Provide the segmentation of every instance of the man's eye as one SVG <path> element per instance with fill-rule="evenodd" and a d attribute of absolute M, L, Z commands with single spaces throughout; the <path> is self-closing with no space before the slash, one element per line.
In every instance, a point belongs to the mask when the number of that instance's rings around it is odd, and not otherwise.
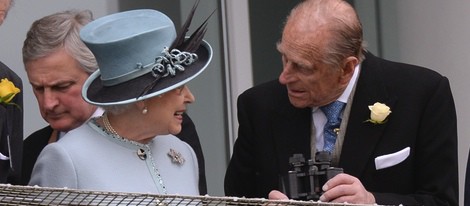
<path fill-rule="evenodd" d="M 304 65 L 296 64 L 296 67 L 295 67 L 300 73 L 308 75 L 306 74 L 312 74 L 315 70 L 315 68 L 313 67 L 308 66 Z"/>
<path fill-rule="evenodd" d="M 44 91 L 44 87 L 33 87 L 34 91 L 36 92 L 40 92 Z"/>
<path fill-rule="evenodd" d="M 73 85 L 71 84 L 62 84 L 64 85 L 60 85 L 54 86 L 54 89 L 59 91 L 63 91 L 68 89 Z"/>
<path fill-rule="evenodd" d="M 312 72 L 313 70 L 311 68 L 303 67 L 299 67 L 299 69 L 302 73 L 307 74 Z"/>

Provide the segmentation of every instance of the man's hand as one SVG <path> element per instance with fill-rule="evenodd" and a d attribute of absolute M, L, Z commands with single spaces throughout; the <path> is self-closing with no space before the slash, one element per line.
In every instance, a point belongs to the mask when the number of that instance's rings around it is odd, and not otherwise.
<path fill-rule="evenodd" d="M 320 197 L 320 201 L 325 202 L 330 202 L 345 203 L 343 202 L 358 204 L 375 204 L 375 198 L 372 193 L 368 192 L 364 187 L 360 181 L 360 180 L 353 176 L 343 173 L 341 173 L 332 178 L 328 181 L 327 181 L 323 187 L 324 194 Z"/>

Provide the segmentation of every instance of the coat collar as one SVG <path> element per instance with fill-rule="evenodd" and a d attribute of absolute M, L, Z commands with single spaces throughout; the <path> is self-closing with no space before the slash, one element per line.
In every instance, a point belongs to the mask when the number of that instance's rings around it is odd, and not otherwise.
<path fill-rule="evenodd" d="M 382 124 L 378 125 L 366 122 L 364 121 L 370 118 L 370 111 L 367 106 L 377 102 L 381 102 L 393 108 L 396 98 L 392 95 L 387 87 L 384 83 L 382 76 L 382 72 L 381 60 L 366 51 L 365 55 L 366 57 L 361 66 L 361 72 L 357 84 L 355 94 L 353 99 L 348 124 L 344 139 L 339 165 L 348 174 L 358 177 L 362 175 L 367 163 L 369 163 L 372 155 L 377 144 L 383 136 L 387 124 Z"/>

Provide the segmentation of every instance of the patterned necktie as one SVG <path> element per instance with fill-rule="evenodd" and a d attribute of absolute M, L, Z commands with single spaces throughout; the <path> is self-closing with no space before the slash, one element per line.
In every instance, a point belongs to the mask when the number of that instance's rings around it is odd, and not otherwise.
<path fill-rule="evenodd" d="M 327 105 L 320 107 L 320 108 L 326 116 L 327 118 L 327 122 L 324 127 L 324 151 L 331 152 L 334 150 L 335 143 L 337 135 L 337 129 L 338 131 L 341 123 L 341 112 L 343 109 L 345 105 L 345 103 L 339 101 L 335 101 Z"/>

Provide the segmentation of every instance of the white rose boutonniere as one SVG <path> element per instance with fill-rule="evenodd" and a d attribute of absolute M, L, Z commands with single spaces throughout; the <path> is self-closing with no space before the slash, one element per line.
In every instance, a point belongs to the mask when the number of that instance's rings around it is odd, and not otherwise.
<path fill-rule="evenodd" d="M 368 106 L 370 111 L 371 111 L 370 115 L 370 119 L 366 120 L 366 122 L 370 122 L 374 124 L 382 124 L 386 122 L 386 119 L 391 112 L 390 107 L 382 103 L 377 102 L 373 104 L 375 105 L 370 105 Z"/>

